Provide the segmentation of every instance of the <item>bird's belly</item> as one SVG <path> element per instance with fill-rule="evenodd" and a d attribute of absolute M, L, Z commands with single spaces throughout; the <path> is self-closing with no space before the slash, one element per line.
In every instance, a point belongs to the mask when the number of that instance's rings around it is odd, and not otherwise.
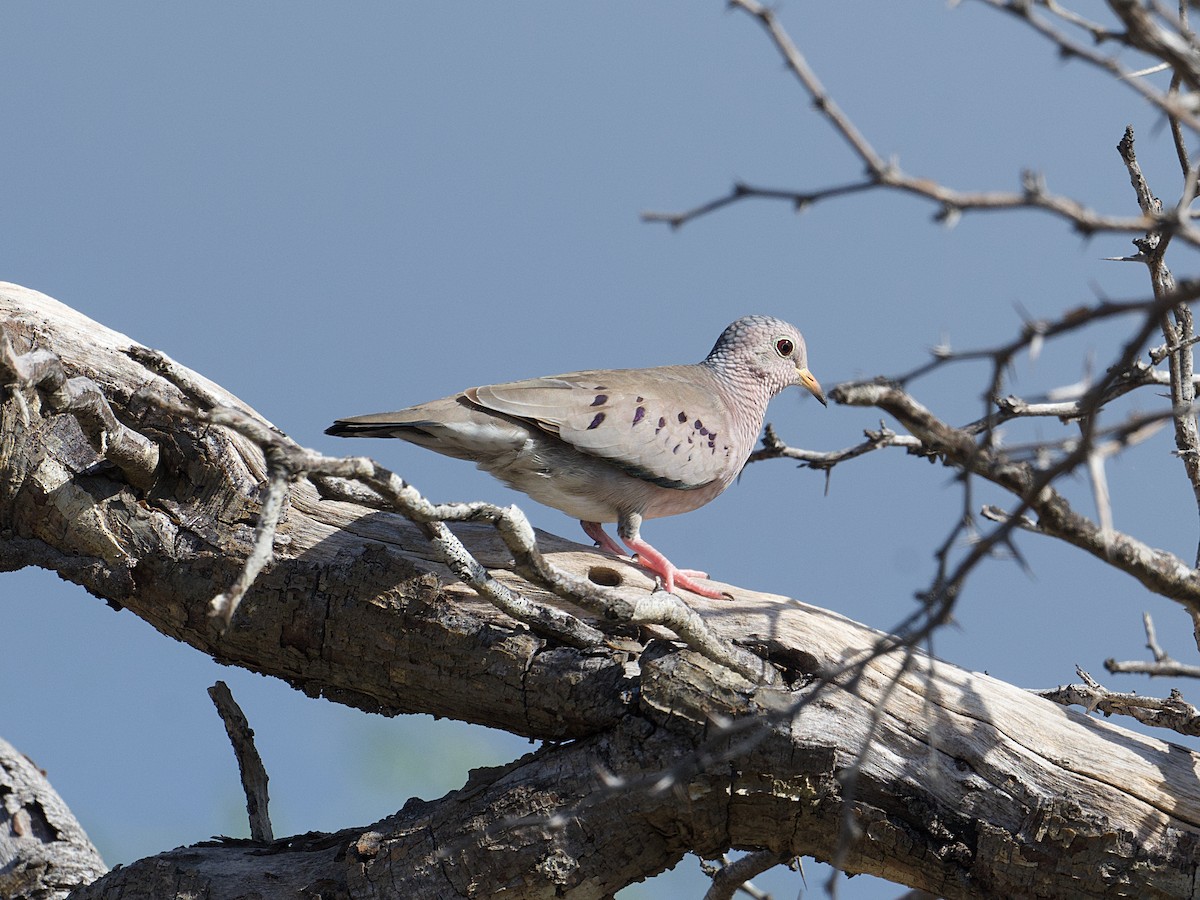
<path fill-rule="evenodd" d="M 517 478 L 502 477 L 506 483 L 544 505 L 557 509 L 578 520 L 596 522 L 616 522 L 619 516 L 618 499 L 585 486 L 593 481 L 586 479 L 566 479 L 561 476 L 552 477 L 535 473 L 526 473 Z"/>
<path fill-rule="evenodd" d="M 636 477 L 605 461 L 591 457 L 581 466 L 578 452 L 540 441 L 530 441 L 521 452 L 500 458 L 478 460 L 478 466 L 511 487 L 526 494 L 538 502 L 561 511 L 579 520 L 606 523 L 616 522 L 622 514 L 639 513 L 646 519 L 663 517 L 690 511 L 707 503 L 722 491 L 726 485 L 716 482 L 691 490 L 665 488 Z"/>

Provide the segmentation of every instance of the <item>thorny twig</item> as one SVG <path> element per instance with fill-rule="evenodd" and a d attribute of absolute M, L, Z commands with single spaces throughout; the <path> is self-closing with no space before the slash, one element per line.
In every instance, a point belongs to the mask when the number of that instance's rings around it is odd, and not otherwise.
<path fill-rule="evenodd" d="M 826 493 L 828 493 L 830 473 L 837 464 L 885 447 L 904 447 L 911 453 L 920 453 L 922 449 L 921 442 L 913 436 L 897 434 L 881 422 L 878 430 L 864 430 L 865 442 L 837 451 L 819 452 L 790 447 L 778 436 L 771 424 L 767 424 L 762 441 L 762 448 L 751 454 L 748 463 L 769 459 L 784 458 L 798 461 L 800 466 L 824 471 L 826 475 Z"/>
<path fill-rule="evenodd" d="M 1177 733 L 1190 736 L 1200 736 L 1200 710 L 1185 701 L 1176 689 L 1165 699 L 1111 691 L 1103 687 L 1082 668 L 1076 667 L 1076 672 L 1083 683 L 1062 686 L 1052 689 L 1035 691 L 1036 694 L 1059 704 L 1081 706 L 1089 712 L 1099 711 L 1107 717 L 1115 714 L 1128 716 L 1146 725 L 1167 728 Z"/>
<path fill-rule="evenodd" d="M 1186 302 L 1180 302 L 1161 314 L 1160 327 L 1168 348 L 1171 397 L 1175 413 L 1173 417 L 1177 455 L 1181 458 L 1200 511 L 1200 431 L 1193 406 L 1195 399 L 1194 367 L 1192 346 L 1195 342 L 1192 311 Z M 1165 254 L 1171 235 L 1151 232 L 1133 242 L 1139 251 L 1139 258 L 1148 268 L 1155 295 L 1159 298 L 1173 296 L 1176 291 L 1175 280 L 1165 262 Z M 1118 149 L 1130 175 L 1131 182 L 1142 211 L 1161 212 L 1162 204 L 1149 187 L 1135 154 L 1133 128 L 1127 127 Z M 1195 196 L 1197 174 L 1189 166 L 1185 171 L 1185 189 L 1177 207 L 1177 215 L 1184 215 Z M 1194 564 L 1200 565 L 1200 543 L 1198 543 Z M 1181 144 L 1177 145 L 1186 162 L 1186 153 Z"/>
<path fill-rule="evenodd" d="M 807 191 L 760 187 L 738 181 L 727 194 L 681 212 L 644 212 L 643 221 L 662 222 L 675 228 L 745 199 L 783 199 L 800 211 L 820 201 L 874 189 L 894 190 L 928 199 L 938 206 L 937 220 L 953 225 L 964 212 L 1027 209 L 1043 210 L 1070 222 L 1080 234 L 1158 232 L 1177 235 L 1187 243 L 1200 247 L 1200 232 L 1184 209 L 1145 214 L 1138 218 L 1102 215 L 1071 198 L 1049 192 L 1041 176 L 1025 171 L 1020 192 L 974 192 L 953 190 L 933 180 L 905 173 L 895 162 L 880 155 L 846 113 L 835 102 L 781 24 L 773 9 L 755 0 L 730 0 L 730 5 L 745 12 L 761 24 L 793 75 L 812 99 L 814 107 L 849 146 L 867 172 L 863 180 Z M 1103 56 L 1093 49 L 1070 42 L 1033 13 L 1027 0 L 1007 3 L 996 0 L 984 0 L 999 8 L 1021 16 L 1070 55 L 1085 59 L 1119 77 L 1129 74 L 1118 61 Z M 1137 78 L 1127 82 L 1148 100 L 1190 127 L 1200 131 L 1200 118 L 1176 93 L 1159 91 Z"/>
<path fill-rule="evenodd" d="M 1144 674 L 1154 677 L 1185 677 L 1200 678 L 1200 666 L 1184 664 L 1176 661 L 1159 646 L 1151 615 L 1143 612 L 1143 623 L 1147 638 L 1146 645 L 1153 657 L 1153 662 L 1137 661 L 1122 662 L 1111 658 L 1105 661 L 1105 668 L 1111 673 Z"/>

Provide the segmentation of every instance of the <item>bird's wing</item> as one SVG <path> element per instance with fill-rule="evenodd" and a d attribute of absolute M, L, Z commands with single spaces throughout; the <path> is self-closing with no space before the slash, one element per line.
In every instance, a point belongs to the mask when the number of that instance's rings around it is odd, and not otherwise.
<path fill-rule="evenodd" d="M 661 486 L 684 490 L 695 489 L 732 476 L 742 461 L 728 412 L 711 373 L 699 366 L 673 366 L 653 369 L 582 372 L 468 389 L 462 395 L 482 408 L 527 422 L 585 453 L 607 460 L 630 474 Z"/>

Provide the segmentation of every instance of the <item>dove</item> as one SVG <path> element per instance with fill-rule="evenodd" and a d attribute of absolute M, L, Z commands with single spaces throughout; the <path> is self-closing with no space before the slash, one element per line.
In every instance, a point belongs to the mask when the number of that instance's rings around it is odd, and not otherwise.
<path fill-rule="evenodd" d="M 760 435 L 769 400 L 791 385 L 804 387 L 826 406 L 824 392 L 808 368 L 805 341 L 797 328 L 777 318 L 755 315 L 738 319 L 725 329 L 706 358 L 700 363 L 639 369 L 591 370 L 469 388 L 451 396 L 401 410 L 339 419 L 325 432 L 334 436 L 399 438 L 439 453 L 468 461 L 536 501 L 579 519 L 586 534 L 602 549 L 625 558 L 627 552 L 604 531 L 603 524 L 616 522 L 617 534 L 639 565 L 655 575 L 668 593 L 679 587 L 714 600 L 727 596 L 696 581 L 709 578 L 706 572 L 678 568 L 639 535 L 643 521 L 688 512 L 709 503 L 726 489 L 740 473 Z"/>

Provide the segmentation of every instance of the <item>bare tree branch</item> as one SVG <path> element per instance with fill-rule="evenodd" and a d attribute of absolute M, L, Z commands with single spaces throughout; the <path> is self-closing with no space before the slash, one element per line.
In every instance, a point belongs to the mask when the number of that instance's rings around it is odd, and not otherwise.
<path fill-rule="evenodd" d="M 750 879 L 776 866 L 788 861 L 769 851 L 757 851 L 732 862 L 723 860 L 723 865 L 711 869 L 712 884 L 706 892 L 702 900 L 731 900 L 739 892 L 756 900 L 769 900 L 769 896 L 750 883 Z"/>
<path fill-rule="evenodd" d="M 1146 635 L 1146 645 L 1153 657 L 1153 662 L 1120 662 L 1111 658 L 1105 661 L 1105 668 L 1111 673 L 1133 673 L 1153 676 L 1200 678 L 1200 666 L 1182 664 L 1172 659 L 1158 643 L 1152 619 L 1149 613 L 1143 613 L 1143 623 Z M 1200 614 L 1194 614 L 1194 620 Z"/>
<path fill-rule="evenodd" d="M 1170 553 L 1150 547 L 1128 535 L 1116 533 L 1107 542 L 1099 527 L 1074 511 L 1064 497 L 1048 485 L 1056 475 L 1081 463 L 1087 454 L 1078 450 L 1049 472 L 1038 472 L 1027 463 L 1009 462 L 978 446 L 968 434 L 945 424 L 900 388 L 870 383 L 852 383 L 836 386 L 828 396 L 847 405 L 874 406 L 893 415 L 930 450 L 950 463 L 1011 491 L 1021 502 L 1011 516 L 1021 517 L 1027 509 L 1037 513 L 1037 530 L 1064 540 L 1129 573 L 1152 591 L 1193 606 L 1200 605 L 1200 574 Z M 958 579 L 987 552 L 980 541 L 960 566 Z"/>
<path fill-rule="evenodd" d="M 1166 728 L 1179 734 L 1193 737 L 1200 736 L 1200 710 L 1185 702 L 1178 691 L 1172 690 L 1168 698 L 1164 699 L 1111 691 L 1103 687 L 1084 670 L 1077 667 L 1076 671 L 1083 683 L 1035 692 L 1040 696 L 1060 704 L 1081 706 L 1089 712 L 1101 711 L 1105 716 L 1124 715 L 1150 726 Z"/>
<path fill-rule="evenodd" d="M 953 225 L 964 212 L 1034 209 L 1048 212 L 1070 223 L 1079 234 L 1157 232 L 1176 236 L 1192 246 L 1200 246 L 1200 230 L 1193 226 L 1187 209 L 1147 212 L 1137 218 L 1102 215 L 1071 198 L 1049 192 L 1040 174 L 1023 172 L 1021 192 L 974 192 L 953 190 L 933 180 L 904 173 L 894 160 L 887 160 L 878 153 L 846 113 L 835 102 L 777 18 L 774 11 L 756 0 L 730 0 L 730 5 L 745 12 L 761 24 L 794 76 L 811 98 L 814 107 L 840 135 L 866 169 L 863 181 L 806 191 L 759 187 L 739 182 L 725 195 L 683 212 L 644 212 L 643 221 L 663 222 L 675 228 L 744 199 L 784 199 L 800 211 L 816 202 L 873 189 L 895 190 L 930 200 L 938 206 L 937 220 Z M 1020 16 L 1072 55 L 1085 59 L 1120 77 L 1127 73 L 1117 62 L 1067 40 L 1034 15 L 1029 1 L 984 0 L 994 6 Z M 1130 82 L 1145 98 L 1193 129 L 1200 129 L 1200 118 L 1173 93 L 1156 91 L 1138 80 Z"/>
<path fill-rule="evenodd" d="M 1170 382 L 1177 453 L 1183 462 L 1200 514 L 1200 431 L 1193 406 L 1195 399 L 1194 369 L 1192 345 L 1195 341 L 1192 312 L 1186 301 L 1172 305 L 1169 316 L 1165 310 L 1159 323 L 1169 351 Z M 1175 281 L 1165 261 L 1165 254 L 1171 235 L 1151 232 L 1133 243 L 1139 248 L 1139 257 L 1147 266 L 1156 298 L 1171 297 L 1178 291 Z M 1148 217 L 1162 212 L 1162 203 L 1151 191 L 1135 155 L 1133 127 L 1127 127 L 1117 148 L 1128 170 L 1139 205 Z M 1193 171 L 1189 167 L 1185 171 L 1186 188 L 1177 208 L 1181 213 L 1186 211 L 1195 197 L 1196 182 Z M 1113 2 L 1114 6 L 1127 22 L 1136 22 L 1145 30 L 1150 24 L 1126 2 Z M 1200 567 L 1200 536 L 1194 561 Z"/>
<path fill-rule="evenodd" d="M 1096 49 L 1099 44 L 1116 42 L 1139 50 L 1138 44 L 1154 43 L 1151 34 L 1138 34 L 1111 29 L 1089 21 L 1067 10 L 1054 0 L 1031 2 L 1024 0 L 981 0 L 986 4 L 1020 19 L 1058 48 L 1061 58 L 1081 60 L 1112 77 L 1115 81 L 1132 89 L 1144 99 L 1195 132 L 1200 130 L 1195 107 L 1190 98 L 1171 91 L 1161 91 L 1122 65 L 1117 55 L 1105 55 Z M 1086 32 L 1090 43 L 1084 43 L 1055 28 L 1047 19 L 1038 13 L 1038 7 L 1043 7 L 1060 20 Z M 1126 0 L 1115 0 L 1107 4 L 1121 15 L 1117 7 L 1134 5 Z M 1190 84 L 1196 78 L 1193 72 L 1185 78 Z M 1150 54 L 1156 61 L 1162 58 Z"/>

